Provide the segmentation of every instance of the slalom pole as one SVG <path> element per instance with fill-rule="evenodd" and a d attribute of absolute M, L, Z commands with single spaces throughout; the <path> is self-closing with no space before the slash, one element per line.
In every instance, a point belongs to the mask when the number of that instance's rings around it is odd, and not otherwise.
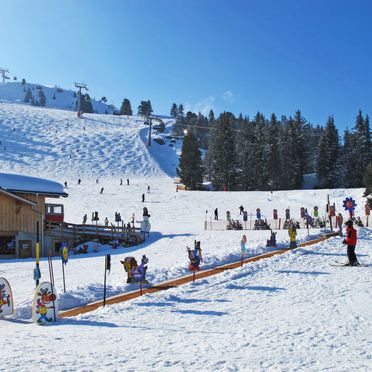
<path fill-rule="evenodd" d="M 195 271 L 193 271 L 193 282 L 195 282 Z"/>
<path fill-rule="evenodd" d="M 37 288 L 39 284 L 40 274 L 40 269 L 39 265 L 40 259 L 40 251 L 39 232 L 39 221 L 37 221 L 37 228 L 36 233 L 37 231 L 36 248 L 36 255 L 35 253 L 36 259 L 36 266 L 35 271 L 37 276 L 36 283 L 36 288 Z"/>
<path fill-rule="evenodd" d="M 66 293 L 65 277 L 64 265 L 63 260 L 61 261 L 62 267 L 63 279 L 64 293 Z"/>
<path fill-rule="evenodd" d="M 140 283 L 140 293 L 142 297 L 143 294 L 142 288 L 142 284 L 140 281 L 139 285 Z"/>
<path fill-rule="evenodd" d="M 54 318 L 54 322 L 56 322 L 56 313 L 54 295 L 54 277 L 52 264 L 51 251 L 49 251 L 48 263 L 49 269 L 50 279 L 51 285 L 51 289 L 53 300 L 53 308 Z"/>
<path fill-rule="evenodd" d="M 103 303 L 103 307 L 105 307 L 106 301 L 106 265 L 107 267 L 106 263 L 106 259 L 107 260 L 105 256 L 105 265 L 104 280 L 104 292 Z"/>

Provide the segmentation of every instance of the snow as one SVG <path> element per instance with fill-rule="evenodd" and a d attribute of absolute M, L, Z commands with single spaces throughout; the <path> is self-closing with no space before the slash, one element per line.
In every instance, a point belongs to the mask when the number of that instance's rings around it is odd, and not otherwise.
<path fill-rule="evenodd" d="M 298 370 L 367 371 L 372 369 L 372 319 L 371 252 L 372 230 L 358 227 L 357 257 L 368 267 L 341 267 L 329 266 L 334 261 L 346 262 L 346 250 L 340 237 L 250 264 L 186 285 L 103 308 L 80 316 L 60 320 L 54 325 L 42 328 L 31 323 L 31 305 L 35 283 L 33 279 L 34 259 L 0 260 L 0 276 L 7 278 L 12 286 L 16 311 L 14 317 L 1 322 L 6 339 L 3 343 L 3 365 L 6 370 L 66 370 L 189 371 L 195 369 L 206 371 L 279 371 Z M 94 115 L 86 115 L 81 121 L 72 112 L 5 103 L 0 105 L 0 162 L 2 171 L 52 179 L 59 183 L 68 182 L 68 198 L 63 199 L 66 222 L 81 223 L 83 214 L 98 210 L 101 224 L 106 216 L 113 222 L 115 212 L 119 212 L 126 223 L 135 212 L 135 220 L 141 220 L 144 205 L 149 209 L 151 227 L 150 238 L 137 247 L 111 249 L 112 267 L 107 282 L 109 296 L 138 289 L 136 285 L 126 283 L 126 276 L 120 260 L 132 255 L 139 261 L 144 253 L 149 258 L 147 279 L 154 284 L 189 274 L 186 246 L 192 246 L 195 240 L 200 240 L 204 258 L 202 269 L 240 259 L 240 240 L 243 233 L 247 235 L 249 256 L 271 250 L 265 246 L 271 231 L 206 231 L 203 224 L 217 206 L 222 220 L 229 209 L 233 219 L 241 219 L 238 208 L 242 204 L 251 215 L 259 207 L 264 218 L 271 218 L 273 208 L 283 217 L 286 208 L 290 207 L 292 217 L 299 218 L 301 206 L 311 211 L 316 204 L 323 217 L 328 194 L 338 213 L 342 208 L 342 200 L 349 196 L 357 201 L 356 215 L 364 214 L 363 189 L 303 190 L 268 192 L 177 192 L 172 176 L 180 144 L 171 147 L 167 138 L 171 122 L 166 120 L 165 145 L 152 144 L 149 150 L 145 145 L 147 129 L 140 118 Z M 65 269 L 67 293 L 63 294 L 61 259 L 55 256 L 54 265 L 56 288 L 60 297 L 60 309 L 67 309 L 101 299 L 103 293 L 104 256 L 111 248 L 90 242 L 91 254 L 71 256 Z M 288 246 L 288 232 L 282 230 L 277 233 L 278 249 Z M 313 229 L 308 237 L 306 230 L 298 230 L 299 242 L 318 236 L 322 231 Z M 40 263 L 42 280 L 48 280 L 48 262 L 43 258 Z M 144 192 L 146 201 L 142 203 L 141 196 Z"/>
<path fill-rule="evenodd" d="M 10 192 L 33 192 L 65 195 L 62 184 L 52 181 L 44 179 L 34 177 L 26 176 L 15 174 L 4 173 L 0 173 L 0 188 L 1 188 Z"/>
<path fill-rule="evenodd" d="M 0 101 L 19 103 L 25 104 L 24 100 L 27 89 L 30 88 L 33 96 L 35 99 L 39 99 L 38 92 L 42 89 L 46 98 L 46 107 L 75 111 L 77 98 L 73 96 L 76 91 L 37 84 L 27 83 L 23 86 L 20 82 L 8 82 L 6 83 L 0 83 Z M 115 107 L 96 100 L 91 97 L 91 100 L 94 112 L 105 114 L 105 113 L 112 114 L 115 109 Z"/>

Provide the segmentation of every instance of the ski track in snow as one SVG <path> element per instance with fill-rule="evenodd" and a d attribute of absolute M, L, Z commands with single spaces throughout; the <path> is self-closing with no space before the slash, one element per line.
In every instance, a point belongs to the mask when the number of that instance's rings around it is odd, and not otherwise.
<path fill-rule="evenodd" d="M 94 311 L 74 318 L 60 320 L 57 324 L 47 327 L 36 326 L 30 322 L 34 282 L 32 278 L 35 263 L 32 259 L 0 261 L 0 276 L 6 277 L 12 286 L 16 310 L 15 317 L 1 322 L 6 339 L 3 344 L 3 368 L 8 371 L 55 370 L 170 371 L 286 371 L 293 370 L 316 371 L 367 371 L 372 370 L 371 229 L 358 229 L 359 240 L 356 251 L 360 260 L 370 266 L 358 268 L 333 267 L 328 264 L 335 261 L 346 261 L 346 251 L 341 238 L 336 237 L 315 246 L 305 247 L 186 285 Z M 83 214 L 98 210 L 101 223 L 107 215 L 112 223 L 114 212 L 119 211 L 124 221 L 128 223 L 134 211 L 137 220 L 141 220 L 143 205 L 148 207 L 152 226 L 149 240 L 139 246 L 112 250 L 112 268 L 108 280 L 108 296 L 138 288 L 125 282 L 125 273 L 119 261 L 128 256 L 135 256 L 139 260 L 144 253 L 149 257 L 148 280 L 154 284 L 188 274 L 187 246 L 192 246 L 195 239 L 201 241 L 205 268 L 240 259 L 241 231 L 204 231 L 204 220 L 218 206 L 221 220 L 229 209 L 234 219 L 240 219 L 238 207 L 242 204 L 251 215 L 259 207 L 264 218 L 270 218 L 275 207 L 281 217 L 289 205 L 293 217 L 298 218 L 302 206 L 311 210 L 316 204 L 324 215 L 327 193 L 339 212 L 344 198 L 351 196 L 357 201 L 356 215 L 363 213 L 362 189 L 306 190 L 267 192 L 177 192 L 170 176 L 177 158 L 173 148 L 155 144 L 148 150 L 144 144 L 148 130 L 136 116 L 132 118 L 103 115 L 86 115 L 81 121 L 71 112 L 4 103 L 0 103 L 0 157 L 1 171 L 46 177 L 62 183 L 67 180 L 69 197 L 61 200 L 65 206 L 65 221 L 81 224 Z M 90 247 L 99 249 L 98 253 L 70 257 L 66 270 L 67 293 L 63 294 L 60 258 L 54 260 L 56 288 L 60 296 L 60 308 L 70 308 L 103 298 L 104 255 L 110 247 L 90 243 Z M 269 231 L 246 231 L 249 255 L 265 253 Z M 278 248 L 288 245 L 288 231 L 279 231 L 277 235 Z M 49 278 L 46 259 L 41 259 L 42 280 Z M 299 230 L 299 241 L 308 239 L 306 230 Z M 320 230 L 311 230 L 311 237 L 319 236 Z M 141 194 L 145 192 L 146 202 L 141 202 Z M 82 178 L 82 185 L 77 185 L 77 178 Z M 126 177 L 130 178 L 130 186 L 126 186 Z"/>

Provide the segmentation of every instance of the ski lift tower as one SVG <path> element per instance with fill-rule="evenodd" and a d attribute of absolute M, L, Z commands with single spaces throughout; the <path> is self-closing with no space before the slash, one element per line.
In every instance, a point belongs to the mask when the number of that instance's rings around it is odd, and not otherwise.
<path fill-rule="evenodd" d="M 87 85 L 84 83 L 74 83 L 75 87 L 79 89 L 78 92 L 79 97 L 78 100 L 78 116 L 80 115 L 81 109 L 81 93 L 82 89 L 84 89 L 88 91 Z"/>
<path fill-rule="evenodd" d="M 10 79 L 8 75 L 7 77 L 6 73 L 9 73 L 9 70 L 8 69 L 0 68 L 0 74 L 3 80 L 3 84 L 7 78 L 8 81 Z"/>

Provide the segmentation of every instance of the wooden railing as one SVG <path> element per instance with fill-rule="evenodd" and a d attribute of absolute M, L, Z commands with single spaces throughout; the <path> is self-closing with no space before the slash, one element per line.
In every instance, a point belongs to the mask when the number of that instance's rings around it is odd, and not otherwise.
<path fill-rule="evenodd" d="M 103 240 L 119 240 L 130 241 L 134 239 L 136 240 L 140 237 L 144 240 L 143 234 L 141 232 L 140 228 L 134 227 L 128 228 L 124 225 L 120 226 L 115 226 L 111 224 L 111 226 L 96 225 L 80 224 L 76 224 L 64 222 L 57 222 L 45 221 L 45 233 L 63 239 L 71 238 L 75 240 L 85 240 L 97 238 Z"/>

